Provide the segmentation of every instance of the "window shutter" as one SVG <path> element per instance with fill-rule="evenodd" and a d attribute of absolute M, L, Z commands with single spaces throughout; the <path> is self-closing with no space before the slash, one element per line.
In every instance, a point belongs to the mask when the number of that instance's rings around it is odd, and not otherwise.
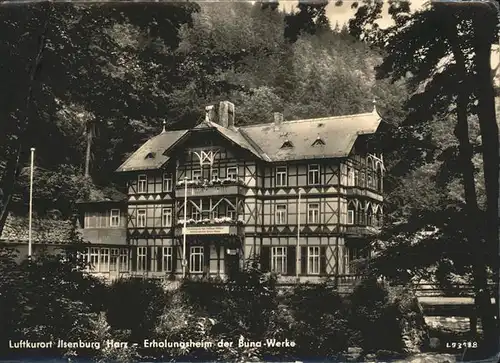
<path fill-rule="evenodd" d="M 210 270 L 210 245 L 206 245 L 203 247 L 204 257 L 203 261 L 204 265 L 204 274 L 207 275 L 209 274 Z"/>
<path fill-rule="evenodd" d="M 288 246 L 287 249 L 287 275 L 294 276 L 296 273 L 296 267 L 297 251 L 296 246 Z"/>
<path fill-rule="evenodd" d="M 261 249 L 260 257 L 261 269 L 263 272 L 269 272 L 270 270 L 270 264 L 271 260 L 270 247 L 268 246 L 262 246 Z"/>
<path fill-rule="evenodd" d="M 327 261 L 326 256 L 326 248 L 327 247 L 323 246 L 321 247 L 320 248 L 320 274 L 322 275 L 326 275 L 327 271 L 326 270 Z"/>
<path fill-rule="evenodd" d="M 307 247 L 301 247 L 301 257 L 300 255 L 301 261 L 301 274 L 306 275 L 307 273 Z"/>
<path fill-rule="evenodd" d="M 152 263 L 152 258 L 151 254 L 152 250 L 153 247 L 146 247 L 146 271 L 150 272 L 151 271 Z"/>
<path fill-rule="evenodd" d="M 137 246 L 132 246 L 131 251 L 131 270 L 133 271 L 137 271 Z"/>
<path fill-rule="evenodd" d="M 157 252 L 156 256 L 157 264 L 157 271 L 159 272 L 163 271 L 163 247 L 157 247 Z"/>
<path fill-rule="evenodd" d="M 178 250 L 177 246 L 172 246 L 172 274 L 174 274 L 176 272 L 177 268 L 178 254 Z"/>

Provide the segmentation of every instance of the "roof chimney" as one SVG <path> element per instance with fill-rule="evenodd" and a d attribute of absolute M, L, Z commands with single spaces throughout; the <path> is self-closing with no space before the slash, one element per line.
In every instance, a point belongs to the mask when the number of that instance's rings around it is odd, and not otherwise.
<path fill-rule="evenodd" d="M 279 126 L 283 122 L 283 118 L 284 118 L 282 113 L 280 112 L 274 112 L 274 122 L 275 126 Z"/>
<path fill-rule="evenodd" d="M 214 105 L 210 105 L 205 107 L 206 114 L 205 121 L 216 122 L 215 117 L 215 109 Z"/>
<path fill-rule="evenodd" d="M 219 105 L 219 124 L 224 127 L 226 128 L 230 127 L 234 127 L 235 111 L 235 109 L 234 104 L 228 101 L 222 101 Z"/>

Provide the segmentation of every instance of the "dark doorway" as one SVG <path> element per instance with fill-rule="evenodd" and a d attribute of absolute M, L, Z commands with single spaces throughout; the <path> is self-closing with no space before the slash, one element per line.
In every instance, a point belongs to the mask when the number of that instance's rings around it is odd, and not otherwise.
<path fill-rule="evenodd" d="M 231 278 L 236 275 L 239 271 L 239 254 L 237 250 L 235 249 L 226 249 L 225 258 L 225 273 L 229 276 L 227 277 Z"/>

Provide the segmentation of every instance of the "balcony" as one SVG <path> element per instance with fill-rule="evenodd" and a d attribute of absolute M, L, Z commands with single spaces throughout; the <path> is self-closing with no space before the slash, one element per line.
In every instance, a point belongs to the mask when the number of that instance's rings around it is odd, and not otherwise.
<path fill-rule="evenodd" d="M 186 222 L 186 235 L 194 235 L 199 236 L 206 235 L 240 236 L 244 234 L 244 227 L 243 222 L 231 220 L 230 218 L 225 217 L 211 220 L 207 219 L 198 221 L 191 219 Z M 175 236 L 183 236 L 183 220 L 180 220 L 175 230 Z"/>
<path fill-rule="evenodd" d="M 375 200 L 383 201 L 383 197 L 381 193 L 373 189 L 366 188 L 358 186 L 347 186 L 349 187 L 345 187 L 346 193 L 349 196 L 365 196 Z"/>
<path fill-rule="evenodd" d="M 345 230 L 347 235 L 353 237 L 366 237 L 375 236 L 380 233 L 380 228 L 369 226 L 349 225 L 348 227 L 347 225 Z"/>
<path fill-rule="evenodd" d="M 247 188 L 243 181 L 235 179 L 216 179 L 218 180 L 207 181 L 209 180 L 202 181 L 196 180 L 180 181 L 176 186 L 176 197 L 184 198 L 187 183 L 187 197 L 199 197 L 222 196 L 234 196 L 238 195 L 243 196 L 246 194 Z"/>
<path fill-rule="evenodd" d="M 79 233 L 80 232 L 84 241 L 94 244 L 124 245 L 128 244 L 127 243 L 127 231 L 125 227 L 118 228 L 89 228 L 79 229 Z"/>

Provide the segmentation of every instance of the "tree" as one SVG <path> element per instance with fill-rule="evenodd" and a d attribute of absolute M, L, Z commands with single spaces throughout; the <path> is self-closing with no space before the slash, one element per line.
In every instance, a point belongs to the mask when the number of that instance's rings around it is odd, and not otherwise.
<path fill-rule="evenodd" d="M 285 19 L 286 25 L 284 34 L 286 39 L 293 43 L 298 39 L 299 35 L 305 33 L 313 35 L 319 33 L 331 30 L 328 19 L 326 16 L 326 6 L 328 5 L 328 1 L 313 2 L 307 1 L 299 1 L 297 7 L 299 11 L 295 13 L 287 15 Z"/>
<path fill-rule="evenodd" d="M 393 80 L 408 77 L 416 94 L 413 100 L 413 114 L 408 120 L 422 121 L 422 116 L 430 110 L 432 115 L 456 112 L 456 123 L 455 134 L 459 141 L 459 151 L 462 180 L 464 187 L 468 220 L 465 232 L 469 243 L 475 245 L 476 261 L 489 261 L 489 266 L 494 266 L 493 261 L 485 256 L 483 252 L 496 256 L 497 237 L 491 226 L 493 215 L 497 215 L 497 192 L 493 191 L 491 185 L 493 179 L 498 183 L 498 166 L 491 163 L 492 158 L 496 160 L 499 140 L 494 141 L 491 134 L 498 135 L 498 127 L 493 124 L 491 117 L 486 119 L 486 114 L 491 115 L 491 82 L 484 77 L 486 71 L 483 63 L 481 71 L 483 75 L 482 82 L 478 82 L 478 67 L 481 62 L 478 51 L 477 28 L 474 24 L 475 15 L 471 16 L 464 8 L 458 8 L 453 11 L 436 6 L 429 10 L 418 12 L 410 18 L 406 18 L 405 26 L 401 30 L 391 29 L 381 39 L 387 46 L 388 55 L 380 69 L 386 74 L 390 74 Z M 477 114 L 482 136 L 482 154 L 487 201 L 485 215 L 489 225 L 481 224 L 481 213 L 478 206 L 475 182 L 474 167 L 471 161 L 472 149 L 469 139 L 468 118 L 470 114 Z M 491 346 L 496 333 L 487 285 L 487 270 L 483 264 L 476 264 L 473 268 L 476 301 L 481 307 L 487 345 Z M 449 110 L 449 101 L 456 103 L 456 110 Z M 429 31 L 431 24 L 442 31 Z M 487 231 L 484 235 L 477 232 L 481 230 Z M 484 135 L 485 130 L 489 130 L 490 135 Z M 485 109 L 479 110 L 484 102 Z M 476 101 L 479 107 L 473 106 Z"/>

